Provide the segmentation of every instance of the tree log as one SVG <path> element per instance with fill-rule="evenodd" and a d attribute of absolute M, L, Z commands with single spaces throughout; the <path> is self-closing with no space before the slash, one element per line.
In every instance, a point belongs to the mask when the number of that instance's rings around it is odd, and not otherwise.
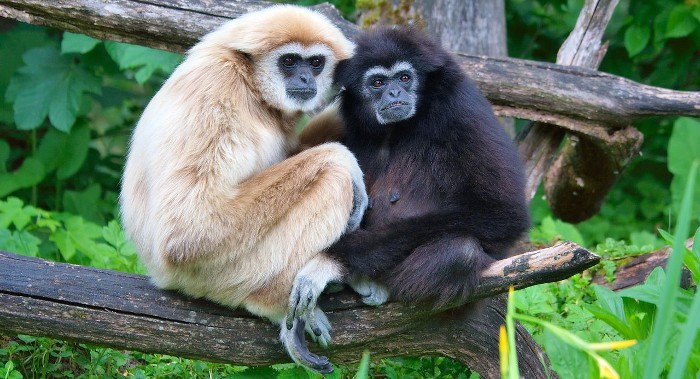
<path fill-rule="evenodd" d="M 547 200 L 554 215 L 565 221 L 575 223 L 583 221 L 598 213 L 610 189 L 626 166 L 639 152 L 644 136 L 631 125 L 626 128 L 595 136 L 582 133 L 571 134 L 564 144 L 559 155 L 544 179 L 544 189 Z M 575 29 L 560 50 L 558 60 L 575 62 L 574 64 L 591 68 L 597 68 L 607 49 L 607 44 L 601 46 L 601 40 L 605 29 L 619 0 L 588 0 L 583 8 Z"/>
<path fill-rule="evenodd" d="M 0 333 L 41 335 L 119 348 L 246 365 L 267 365 L 289 361 L 278 342 L 278 330 L 271 324 L 244 311 L 225 308 L 207 301 L 189 299 L 175 292 L 156 289 L 145 276 L 48 261 L 7 253 L 0 254 Z M 391 303 L 378 307 L 365 306 L 353 293 L 343 292 L 323 296 L 320 303 L 334 327 L 332 346 L 321 353 L 338 363 L 356 362 L 368 347 L 374 358 L 393 356 L 439 354 L 455 358 L 487 378 L 499 377 L 498 358 L 498 327 L 505 322 L 504 296 L 497 296 L 437 313 L 420 307 Z M 507 291 L 510 284 L 520 289 L 535 284 L 564 279 L 597 263 L 599 257 L 572 243 L 563 244 L 496 262 L 483 273 L 482 282 L 471 300 L 492 296 Z M 523 377 L 545 377 L 539 358 L 544 355 L 525 330 L 518 328 L 518 352 Z"/>
<path fill-rule="evenodd" d="M 608 282 L 604 274 L 598 271 L 590 280 L 594 283 L 606 286 L 615 291 L 620 290 L 641 284 L 647 279 L 649 275 L 655 268 L 660 267 L 665 268 L 670 252 L 670 246 L 666 246 L 658 250 L 632 258 L 621 258 L 628 262 L 617 268 L 612 282 Z M 684 265 L 681 277 L 681 287 L 686 288 L 699 285 L 693 282 L 691 273 Z M 687 240 L 685 244 L 688 249 L 692 249 L 694 240 L 692 238 Z"/>
<path fill-rule="evenodd" d="M 456 59 L 494 104 L 496 113 L 503 116 L 550 122 L 575 131 L 585 131 L 590 128 L 625 127 L 631 120 L 656 115 L 680 115 L 700 117 L 700 92 L 676 91 L 643 85 L 623 78 L 590 70 L 547 63 L 505 58 L 488 58 L 457 54 Z M 85 34 L 102 39 L 110 39 L 181 52 L 187 50 L 202 36 L 229 18 L 272 4 L 264 1 L 242 0 L 238 1 L 204 0 L 181 1 L 175 0 L 113 0 L 107 1 L 85 0 L 0 0 L 0 16 Z M 359 31 L 355 25 L 341 18 L 333 6 L 327 5 L 314 7 L 327 15 L 351 38 Z"/>
<path fill-rule="evenodd" d="M 554 215 L 566 222 L 576 223 L 589 219 L 599 211 L 609 191 L 624 169 L 639 152 L 643 139 L 643 134 L 633 127 L 629 127 L 596 137 L 582 134 L 570 134 L 563 146 L 559 155 L 545 176 L 544 192 Z"/>
<path fill-rule="evenodd" d="M 579 16 L 575 27 L 561 47 L 557 55 L 557 63 L 566 66 L 577 66 L 596 69 L 602 60 L 607 47 L 601 47 L 602 36 L 618 0 L 587 0 Z M 535 123 L 530 126 L 518 147 L 527 164 L 527 192 L 532 199 L 545 175 L 550 169 L 558 152 L 559 147 L 565 136 L 564 131 L 547 131 L 546 129 L 556 128 L 555 124 L 565 126 L 556 120 L 550 120 L 534 119 Z M 557 203 L 548 198 L 550 206 Z M 558 167 L 562 166 L 561 159 L 558 159 Z"/>

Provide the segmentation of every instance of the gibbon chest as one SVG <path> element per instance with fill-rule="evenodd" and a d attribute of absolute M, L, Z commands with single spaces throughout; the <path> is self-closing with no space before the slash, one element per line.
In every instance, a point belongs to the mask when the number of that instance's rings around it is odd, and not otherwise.
<path fill-rule="evenodd" d="M 364 220 L 364 227 L 368 228 L 388 224 L 402 219 L 419 216 L 436 210 L 444 200 L 437 188 L 435 166 L 431 164 L 420 149 L 409 149 L 402 147 L 394 147 L 390 149 L 383 149 L 371 159 L 366 159 L 362 156 L 359 157 L 361 166 L 364 170 L 369 199 L 369 203 Z"/>

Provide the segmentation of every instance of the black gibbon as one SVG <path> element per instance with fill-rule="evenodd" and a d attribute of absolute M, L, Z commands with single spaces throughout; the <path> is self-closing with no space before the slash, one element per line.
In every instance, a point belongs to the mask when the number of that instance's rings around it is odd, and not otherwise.
<path fill-rule="evenodd" d="M 337 62 L 352 55 L 353 45 L 325 16 L 301 7 L 281 5 L 250 13 L 228 22 L 206 36 L 189 51 L 186 58 L 149 103 L 134 131 L 123 178 L 120 202 L 124 227 L 157 286 L 208 299 L 230 307 L 242 307 L 281 326 L 280 338 L 293 360 L 319 372 L 333 371 L 327 359 L 307 351 L 303 329 L 311 331 L 322 346 L 330 341 L 328 320 L 320 309 L 315 308 L 315 299 L 329 281 L 341 279 L 343 267 L 322 252 L 344 233 L 358 228 L 367 200 L 362 173 L 352 153 L 339 143 L 327 143 L 300 152 L 295 129 L 302 112 L 316 108 L 332 83 L 332 72 Z M 297 273 L 303 280 L 298 281 L 291 295 L 313 299 L 301 308 L 296 301 L 289 329 L 286 324 L 290 295 Z"/>
<path fill-rule="evenodd" d="M 514 244 L 529 227 L 529 213 L 524 187 L 524 170 L 515 145 L 496 119 L 489 103 L 448 53 L 432 40 L 412 29 L 398 28 L 365 32 L 356 42 L 356 54 L 336 67 L 335 80 L 342 89 L 337 104 L 312 120 L 303 138 L 313 140 L 330 128 L 338 135 L 338 121 L 345 130 L 343 141 L 356 156 L 364 173 L 370 203 L 360 228 L 344 236 L 329 249 L 329 254 L 338 258 L 349 268 L 351 286 L 370 304 L 381 304 L 389 295 L 398 300 L 441 307 L 449 303 L 463 303 L 478 283 L 481 271 L 496 259 L 506 257 Z"/>

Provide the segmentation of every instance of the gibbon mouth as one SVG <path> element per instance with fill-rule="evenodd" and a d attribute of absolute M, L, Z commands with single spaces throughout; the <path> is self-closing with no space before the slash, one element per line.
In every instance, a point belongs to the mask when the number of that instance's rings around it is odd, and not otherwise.
<path fill-rule="evenodd" d="M 402 101 L 395 101 L 381 108 L 381 111 L 384 111 L 392 108 L 409 105 L 408 102 Z"/>
<path fill-rule="evenodd" d="M 287 95 L 292 98 L 296 99 L 305 100 L 309 100 L 316 96 L 317 91 L 314 89 L 287 89 Z"/>

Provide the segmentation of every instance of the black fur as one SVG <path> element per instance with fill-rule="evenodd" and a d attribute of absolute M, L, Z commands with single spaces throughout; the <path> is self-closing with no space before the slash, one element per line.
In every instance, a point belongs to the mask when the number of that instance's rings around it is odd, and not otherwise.
<path fill-rule="evenodd" d="M 512 245 L 530 226 L 524 186 L 524 171 L 515 145 L 496 119 L 488 102 L 445 50 L 417 31 L 405 29 L 381 29 L 365 33 L 357 41 L 356 56 L 337 65 L 334 81 L 345 90 L 340 94 L 341 112 L 346 130 L 344 142 L 356 155 L 364 172 L 370 203 L 361 228 L 345 236 L 330 248 L 330 253 L 346 263 L 351 273 L 365 274 L 387 284 L 394 298 L 415 303 L 426 302 L 435 306 L 463 302 L 478 283 L 480 271 L 495 259 L 507 256 Z M 397 61 L 409 61 L 417 72 L 419 83 L 417 113 L 409 119 L 383 126 L 376 121 L 374 111 L 361 95 L 362 76 L 368 68 L 379 65 L 389 68 Z"/>

